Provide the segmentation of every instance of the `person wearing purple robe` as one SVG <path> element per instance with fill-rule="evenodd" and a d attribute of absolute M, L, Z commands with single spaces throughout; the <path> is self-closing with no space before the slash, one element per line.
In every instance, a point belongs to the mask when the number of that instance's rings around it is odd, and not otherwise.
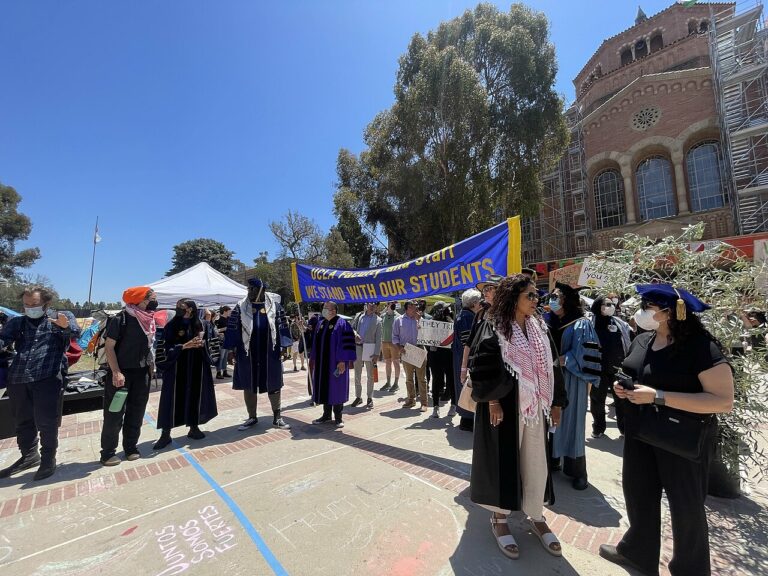
<path fill-rule="evenodd" d="M 325 303 L 322 312 L 323 319 L 319 323 L 314 333 L 310 357 L 310 368 L 313 384 L 312 397 L 315 404 L 323 404 L 323 416 L 313 421 L 313 425 L 330 422 L 332 411 L 336 428 L 343 428 L 342 414 L 343 406 L 349 397 L 349 373 L 347 369 L 348 363 L 355 361 L 356 355 L 354 331 L 347 321 L 337 315 L 337 303 L 330 301 Z"/>

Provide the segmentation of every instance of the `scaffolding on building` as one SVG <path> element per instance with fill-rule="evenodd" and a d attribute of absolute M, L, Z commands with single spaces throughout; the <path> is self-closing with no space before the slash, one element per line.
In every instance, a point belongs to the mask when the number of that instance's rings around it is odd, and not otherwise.
<path fill-rule="evenodd" d="M 737 230 L 741 234 L 749 234 L 768 230 L 768 61 L 766 57 L 767 32 L 762 23 L 762 0 L 751 0 L 731 5 L 722 12 L 714 13 L 715 5 L 711 6 L 710 50 L 724 161 L 729 174 L 728 193 Z"/>
<path fill-rule="evenodd" d="M 577 102 L 565 113 L 571 137 L 568 148 L 559 161 L 557 167 L 543 178 L 543 191 L 539 216 L 524 219 L 522 223 L 523 259 L 527 263 L 554 260 L 559 260 L 588 254 L 590 250 L 591 225 L 586 202 L 584 146 L 581 118 L 581 107 Z"/>

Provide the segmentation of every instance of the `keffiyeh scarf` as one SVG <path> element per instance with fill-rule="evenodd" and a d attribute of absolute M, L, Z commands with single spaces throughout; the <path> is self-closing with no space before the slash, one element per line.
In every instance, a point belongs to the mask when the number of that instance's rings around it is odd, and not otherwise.
<path fill-rule="evenodd" d="M 539 415 L 543 410 L 545 417 L 549 415 L 553 397 L 554 379 L 553 363 L 549 340 L 538 320 L 528 316 L 525 322 L 527 336 L 516 322 L 512 322 L 512 336 L 508 341 L 499 330 L 498 334 L 502 357 L 507 370 L 517 378 L 519 393 L 519 409 L 526 426 L 539 422 Z"/>

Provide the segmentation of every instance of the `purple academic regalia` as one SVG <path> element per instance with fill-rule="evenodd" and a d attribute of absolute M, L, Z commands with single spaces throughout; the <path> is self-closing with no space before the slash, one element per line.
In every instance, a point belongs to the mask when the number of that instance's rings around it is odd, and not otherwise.
<path fill-rule="evenodd" d="M 336 316 L 330 322 L 324 319 L 320 320 L 314 333 L 310 358 L 313 368 L 313 401 L 318 404 L 337 405 L 347 403 L 349 396 L 349 367 L 340 375 L 335 377 L 334 372 L 339 362 L 353 362 L 356 358 L 354 333 L 351 327 L 343 318 Z"/>

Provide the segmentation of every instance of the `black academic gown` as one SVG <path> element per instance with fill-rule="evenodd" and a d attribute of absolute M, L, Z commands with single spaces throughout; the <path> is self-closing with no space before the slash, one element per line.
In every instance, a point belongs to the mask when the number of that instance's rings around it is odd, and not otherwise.
<path fill-rule="evenodd" d="M 210 331 L 207 326 L 203 326 L 205 346 L 182 351 L 183 344 L 195 337 L 191 322 L 186 323 L 181 319 L 173 319 L 164 328 L 164 340 L 166 359 L 158 368 L 162 371 L 162 383 L 157 425 L 158 429 L 168 429 L 180 426 L 192 426 L 206 423 L 217 415 L 217 410 L 213 379 L 211 371 L 212 362 L 208 352 L 207 342 Z"/>
<path fill-rule="evenodd" d="M 488 399 L 498 399 L 503 411 L 506 416 L 498 426 L 492 426 L 490 422 L 490 409 L 487 401 L 477 403 L 475 414 L 470 493 L 471 500 L 477 504 L 505 511 L 516 511 L 522 509 L 522 485 L 520 473 L 518 388 L 516 383 L 504 396 L 497 397 L 493 390 L 487 390 Z M 553 406 L 563 406 L 567 404 L 565 390 L 561 379 L 555 378 L 553 394 Z M 556 500 L 550 471 L 548 472 L 545 493 L 545 504 L 552 505 Z M 539 419 L 542 426 L 547 428 L 548 424 L 543 417 Z M 483 318 L 479 322 L 489 321 Z"/>

